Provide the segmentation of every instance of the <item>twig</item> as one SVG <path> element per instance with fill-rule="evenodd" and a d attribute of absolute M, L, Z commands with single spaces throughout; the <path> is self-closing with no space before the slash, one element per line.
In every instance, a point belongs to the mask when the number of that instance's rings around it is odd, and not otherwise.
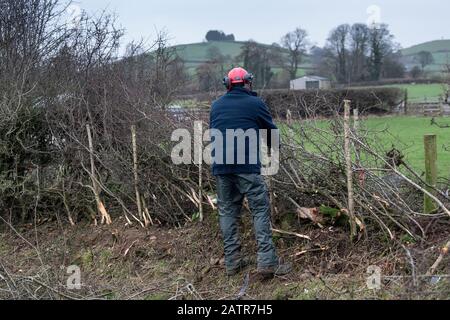
<path fill-rule="evenodd" d="M 437 269 L 444 259 L 446 255 L 447 255 L 450 248 L 450 241 L 448 241 L 446 245 L 441 249 L 441 252 L 438 258 L 432 266 L 431 266 L 426 275 L 429 276 L 433 275 L 436 271 Z"/>
<path fill-rule="evenodd" d="M 276 233 L 287 235 L 295 236 L 299 238 L 304 239 L 311 241 L 312 239 L 308 236 L 293 232 L 285 231 L 277 229 L 272 228 L 272 231 Z"/>
<path fill-rule="evenodd" d="M 88 134 L 89 146 L 90 159 L 91 167 L 91 171 L 90 173 L 93 186 L 92 190 L 93 190 L 95 198 L 97 205 L 98 212 L 99 212 L 102 219 L 102 223 L 105 223 L 109 225 L 113 223 L 100 197 L 99 190 L 100 189 L 97 183 L 97 180 L 95 176 L 95 172 L 94 151 L 92 135 L 90 125 L 87 123 L 86 128 Z"/>

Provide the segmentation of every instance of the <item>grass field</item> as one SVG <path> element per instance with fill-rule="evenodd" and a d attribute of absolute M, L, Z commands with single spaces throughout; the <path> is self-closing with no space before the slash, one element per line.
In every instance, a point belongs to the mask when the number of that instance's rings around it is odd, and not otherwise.
<path fill-rule="evenodd" d="M 410 67 L 418 64 L 416 57 L 419 52 L 423 51 L 427 51 L 432 53 L 434 59 L 433 63 L 425 68 L 426 71 L 433 74 L 442 74 L 444 64 L 450 63 L 450 40 L 437 40 L 420 44 L 401 50 L 403 57 L 403 62 Z"/>
<path fill-rule="evenodd" d="M 402 50 L 402 54 L 405 55 L 413 55 L 423 51 L 437 52 L 450 51 L 450 40 L 437 40 L 428 42 L 416 45 Z"/>
<path fill-rule="evenodd" d="M 408 91 L 408 98 L 409 102 L 419 103 L 424 102 L 436 102 L 440 100 L 438 99 L 444 95 L 444 86 L 446 85 L 440 84 L 392 84 L 386 85 L 381 87 L 391 87 L 405 89 Z M 365 87 L 366 89 L 371 87 Z M 358 87 L 359 88 L 364 88 L 364 87 Z"/>
<path fill-rule="evenodd" d="M 439 99 L 444 93 L 444 88 L 442 84 L 424 84 L 408 85 L 394 85 L 390 87 L 395 87 L 408 90 L 408 98 L 410 102 L 434 102 L 439 101 Z"/>
<path fill-rule="evenodd" d="M 436 134 L 438 137 L 438 169 L 440 177 L 450 178 L 450 128 L 441 128 L 431 125 L 431 118 L 419 117 L 371 117 L 363 121 L 362 125 L 375 135 L 370 138 L 375 138 L 375 140 L 380 142 L 387 153 L 394 147 L 404 153 L 406 162 L 420 174 L 424 172 L 425 165 L 424 139 L 424 135 L 431 134 Z M 436 122 L 450 125 L 450 118 L 440 118 Z M 320 121 L 316 124 L 324 129 L 328 126 L 328 121 Z"/>
<path fill-rule="evenodd" d="M 416 169 L 417 172 L 422 173 L 424 170 L 425 157 L 424 146 L 424 135 L 429 134 L 436 134 L 438 138 L 438 163 L 439 175 L 443 177 L 450 177 L 450 128 L 440 128 L 436 126 L 431 126 L 431 119 L 422 117 L 390 117 L 386 118 L 370 118 L 364 123 L 368 129 L 381 131 L 386 127 L 390 133 L 383 133 L 379 135 L 385 145 L 387 150 L 394 146 L 405 154 L 407 162 Z M 450 124 L 450 118 L 437 119 L 438 123 Z"/>
<path fill-rule="evenodd" d="M 217 41 L 210 41 L 212 42 L 207 42 L 179 45 L 174 47 L 180 57 L 185 63 L 189 74 L 194 75 L 198 66 L 208 61 L 208 53 L 213 48 L 217 48 L 222 55 L 230 57 L 233 62 L 241 54 L 243 45 L 245 45 L 245 42 Z M 307 71 L 311 70 L 312 66 L 309 62 L 309 58 L 307 56 L 304 62 L 298 69 L 298 76 L 302 76 L 306 74 Z M 273 65 L 271 70 L 276 74 L 282 71 L 281 67 Z M 263 47 L 269 47 L 268 45 L 262 44 L 258 44 Z"/>

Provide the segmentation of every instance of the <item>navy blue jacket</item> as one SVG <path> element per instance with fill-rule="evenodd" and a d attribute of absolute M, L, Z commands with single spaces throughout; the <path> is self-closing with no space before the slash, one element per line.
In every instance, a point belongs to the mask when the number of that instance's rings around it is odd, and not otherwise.
<path fill-rule="evenodd" d="M 244 88 L 234 87 L 232 90 L 213 103 L 210 118 L 210 128 L 219 130 L 222 134 L 223 138 L 223 164 L 218 164 L 216 160 L 213 164 L 213 175 L 242 174 L 261 174 L 261 163 L 259 155 L 260 151 L 259 136 L 259 129 L 269 129 L 268 142 L 270 145 L 270 130 L 278 128 L 274 123 L 268 108 L 262 100 L 258 98 L 256 93 L 250 91 Z M 248 146 L 249 141 L 246 141 L 245 160 L 245 164 L 238 164 L 237 159 L 237 144 L 235 144 L 235 161 L 232 165 L 226 163 L 227 148 L 230 148 L 226 140 L 226 129 L 241 129 L 246 131 L 250 129 L 256 129 L 258 137 L 257 163 L 250 163 L 249 147 Z M 213 159 L 216 154 L 213 150 Z M 215 140 L 213 137 L 213 146 Z"/>

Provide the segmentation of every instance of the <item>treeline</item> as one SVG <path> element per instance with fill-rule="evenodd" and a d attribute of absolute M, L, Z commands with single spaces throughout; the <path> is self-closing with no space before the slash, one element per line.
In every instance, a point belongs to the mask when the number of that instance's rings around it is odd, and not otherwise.
<path fill-rule="evenodd" d="M 222 54 L 218 48 L 211 49 L 208 53 L 208 61 L 197 68 L 197 72 L 199 83 L 199 89 L 203 91 L 215 91 L 221 88 L 219 79 L 223 77 L 225 71 L 238 64 L 252 71 L 256 77 L 255 87 L 259 89 L 266 88 L 287 88 L 290 80 L 295 79 L 301 75 L 299 71 L 301 66 L 306 63 L 310 64 L 316 75 L 327 77 L 341 84 L 346 84 L 369 81 L 379 81 L 383 79 L 403 78 L 406 74 L 405 67 L 401 61 L 400 46 L 396 44 L 388 26 L 384 24 L 369 25 L 358 23 L 353 25 L 343 24 L 332 30 L 324 47 L 311 46 L 311 41 L 306 30 L 298 28 L 282 37 L 279 43 L 275 43 L 271 45 L 262 45 L 250 40 L 244 44 L 240 55 L 234 58 Z"/>
<path fill-rule="evenodd" d="M 366 81 L 379 81 L 380 79 L 401 78 L 405 76 L 405 68 L 401 61 L 401 54 L 399 50 L 399 46 L 394 41 L 394 37 L 386 24 L 376 24 L 369 27 L 365 24 L 358 23 L 353 25 L 343 24 L 332 30 L 324 48 L 314 48 L 311 52 L 315 66 L 320 73 L 326 75 L 331 76 L 341 83 L 350 83 Z"/>
<path fill-rule="evenodd" d="M 213 30 L 209 30 L 204 38 L 208 41 L 235 41 L 235 36 L 232 34 L 226 35 L 223 31 Z"/>

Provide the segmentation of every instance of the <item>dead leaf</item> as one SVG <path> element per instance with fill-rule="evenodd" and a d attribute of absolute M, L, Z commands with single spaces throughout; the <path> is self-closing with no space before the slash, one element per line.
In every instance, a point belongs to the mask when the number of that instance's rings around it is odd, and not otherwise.
<path fill-rule="evenodd" d="M 309 220 L 316 224 L 320 225 L 321 228 L 323 223 L 325 223 L 324 218 L 320 213 L 320 210 L 317 208 L 299 208 L 297 211 L 299 218 Z"/>

